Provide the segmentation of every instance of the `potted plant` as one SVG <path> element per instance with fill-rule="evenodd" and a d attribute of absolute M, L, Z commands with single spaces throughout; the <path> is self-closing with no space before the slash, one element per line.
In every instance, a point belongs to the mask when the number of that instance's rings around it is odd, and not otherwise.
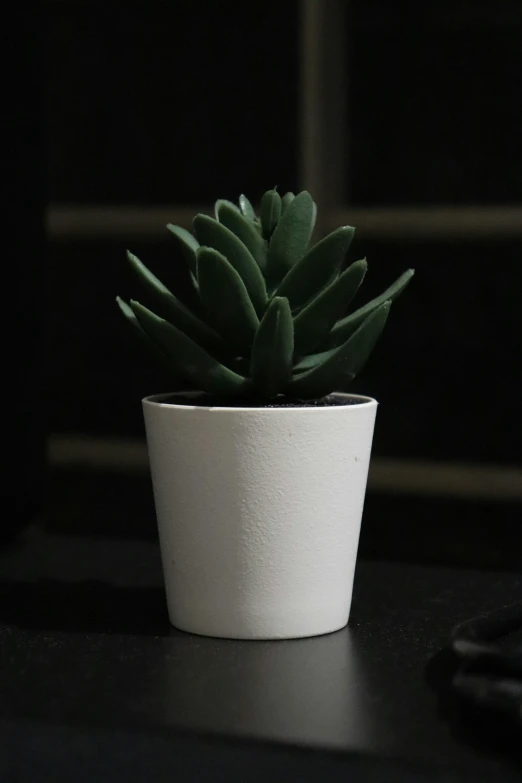
<path fill-rule="evenodd" d="M 194 218 L 194 236 L 183 228 L 168 225 L 185 258 L 189 287 L 177 298 L 132 253 L 127 255 L 153 311 L 135 301 L 116 300 L 136 335 L 174 377 L 195 391 L 162 394 L 143 399 L 144 412 L 170 620 L 177 628 L 204 635 L 249 639 L 306 637 L 335 631 L 347 624 L 377 404 L 374 399 L 347 394 L 344 390 L 368 358 L 385 325 L 392 301 L 404 290 L 414 272 L 409 270 L 380 296 L 346 316 L 346 311 L 366 275 L 366 259 L 344 264 L 355 229 L 344 225 L 315 244 L 310 244 L 317 208 L 308 192 L 279 194 L 274 189 L 263 194 L 259 218 L 245 195 L 238 205 L 218 199 L 214 218 L 200 213 Z"/>

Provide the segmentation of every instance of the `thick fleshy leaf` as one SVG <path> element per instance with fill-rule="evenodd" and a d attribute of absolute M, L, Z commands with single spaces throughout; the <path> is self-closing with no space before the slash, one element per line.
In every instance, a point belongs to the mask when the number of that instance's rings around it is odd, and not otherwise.
<path fill-rule="evenodd" d="M 369 315 L 347 341 L 336 349 L 320 364 L 305 372 L 295 375 L 287 388 L 287 394 L 304 398 L 319 398 L 335 391 L 342 391 L 353 379 L 368 359 L 386 323 L 392 302 L 387 301 Z"/>
<path fill-rule="evenodd" d="M 178 298 L 192 311 L 197 313 L 199 309 L 199 291 L 196 276 L 196 269 L 195 252 L 199 246 L 199 244 L 193 235 L 181 227 L 168 224 L 167 228 L 175 240 L 176 245 L 181 257 L 184 262 L 177 271 L 178 275 L 181 279 L 179 288 L 177 291 Z"/>
<path fill-rule="evenodd" d="M 131 300 L 131 307 L 145 333 L 167 356 L 172 363 L 173 372 L 194 384 L 196 389 L 215 394 L 235 395 L 246 392 L 251 384 L 248 380 L 225 367 L 205 351 L 187 335 L 137 302 Z"/>
<path fill-rule="evenodd" d="M 262 198 L 260 213 L 263 236 L 268 240 L 272 235 L 277 225 L 281 215 L 281 198 L 276 189 L 266 191 Z"/>
<path fill-rule="evenodd" d="M 345 341 L 365 319 L 371 313 L 383 304 L 387 300 L 393 301 L 399 296 L 409 283 L 414 274 L 414 269 L 409 269 L 400 276 L 385 292 L 357 310 L 339 321 L 333 328 L 325 342 L 324 347 L 326 349 L 339 345 Z"/>
<path fill-rule="evenodd" d="M 253 207 L 251 203 L 247 197 L 243 193 L 239 198 L 239 206 L 242 213 L 246 218 L 252 221 L 256 221 L 256 215 Z"/>
<path fill-rule="evenodd" d="M 164 351 L 149 338 L 140 325 L 130 305 L 123 300 L 118 296 L 116 301 L 120 310 L 125 318 L 128 325 L 129 325 L 134 336 L 153 358 L 171 375 L 173 374 L 172 362 L 169 361 Z M 179 375 L 175 375 L 179 380 L 183 380 Z"/>
<path fill-rule="evenodd" d="M 310 195 L 306 190 L 296 196 L 286 208 L 279 221 L 270 241 L 267 258 L 267 276 L 273 280 L 281 280 L 286 273 L 300 260 L 307 251 L 313 227 L 313 214 L 314 210 L 313 201 Z"/>
<path fill-rule="evenodd" d="M 232 202 L 228 200 L 224 199 L 218 199 L 215 203 L 214 211 L 216 220 L 220 220 L 219 213 L 221 208 L 225 205 L 230 209 L 234 211 L 239 214 L 242 214 L 238 206 Z"/>
<path fill-rule="evenodd" d="M 195 279 L 197 272 L 196 257 L 196 252 L 199 246 L 199 242 L 197 240 L 190 232 L 183 228 L 169 223 L 166 227 L 175 239 L 181 252 L 186 260 Z"/>
<path fill-rule="evenodd" d="M 283 214 L 287 207 L 291 202 L 292 202 L 295 197 L 295 193 L 289 191 L 289 192 L 285 193 L 282 199 L 281 208 Z"/>
<path fill-rule="evenodd" d="M 354 263 L 305 307 L 294 319 L 295 351 L 297 355 L 304 355 L 313 350 L 328 334 L 342 313 L 346 311 L 363 280 L 367 269 L 366 259 L 362 259 Z"/>
<path fill-rule="evenodd" d="M 252 254 L 241 240 L 228 228 L 207 215 L 200 214 L 195 217 L 194 222 L 197 237 L 202 245 L 215 249 L 226 258 L 239 275 L 245 285 L 255 309 L 259 316 L 263 315 L 267 302 L 267 293 L 263 275 Z M 198 270 L 198 280 L 201 285 Z"/>
<path fill-rule="evenodd" d="M 340 269 L 356 230 L 348 225 L 337 229 L 312 247 L 305 256 L 292 267 L 280 284 L 277 290 L 277 295 L 287 297 L 293 310 L 306 304 L 313 297 L 317 296 L 320 292 L 331 280 Z M 286 212 L 280 223 L 285 219 Z M 292 209 L 293 204 L 288 209 Z"/>
<path fill-rule="evenodd" d="M 293 357 L 293 326 L 291 310 L 287 299 L 276 297 L 270 302 L 256 334 L 252 349 L 251 362 L 251 376 L 255 388 L 260 390 L 265 397 L 272 398 L 284 390 L 291 376 Z"/>
<path fill-rule="evenodd" d="M 311 235 L 312 236 L 315 228 L 317 217 L 317 206 L 315 202 L 313 202 L 312 218 Z"/>
<path fill-rule="evenodd" d="M 235 205 L 230 205 L 230 203 L 221 201 L 217 209 L 217 217 L 219 221 L 237 236 L 251 253 L 261 270 L 266 269 L 266 262 L 267 248 L 266 243 L 253 223 L 241 214 Z"/>
<path fill-rule="evenodd" d="M 334 354 L 337 348 L 333 348 L 325 351 L 309 354 L 301 359 L 294 365 L 293 370 L 294 373 L 300 373 L 309 370 L 322 363 L 328 358 Z"/>
<path fill-rule="evenodd" d="M 210 323 L 228 342 L 244 353 L 249 354 L 259 324 L 259 320 L 242 278 L 229 262 L 226 257 L 213 248 L 201 247 L 197 254 L 201 302 Z"/>
<path fill-rule="evenodd" d="M 191 337 L 204 347 L 210 350 L 223 348 L 223 342 L 217 333 L 195 315 L 165 287 L 163 283 L 133 254 L 127 251 L 127 257 L 131 266 L 141 283 L 152 304 L 163 318 L 169 321 Z"/>

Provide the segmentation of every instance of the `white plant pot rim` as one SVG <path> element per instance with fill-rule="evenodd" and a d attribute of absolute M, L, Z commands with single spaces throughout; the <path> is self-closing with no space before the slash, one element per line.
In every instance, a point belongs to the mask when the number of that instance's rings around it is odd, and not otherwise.
<path fill-rule="evenodd" d="M 149 395 L 142 399 L 142 403 L 160 408 L 192 409 L 202 411 L 218 411 L 224 413 L 228 412 L 233 413 L 238 412 L 255 414 L 261 411 L 274 415 L 283 413 L 287 416 L 306 411 L 311 413 L 316 412 L 334 411 L 352 407 L 358 410 L 378 404 L 374 398 L 363 395 L 341 392 L 333 392 L 327 396 L 332 396 L 361 401 L 356 406 L 350 405 L 308 405 L 304 404 L 286 405 L 249 406 L 233 405 L 228 406 L 193 404 L 180 404 L 163 401 L 171 398 L 181 396 L 185 398 L 203 394 L 199 392 L 188 392 L 174 392 Z"/>

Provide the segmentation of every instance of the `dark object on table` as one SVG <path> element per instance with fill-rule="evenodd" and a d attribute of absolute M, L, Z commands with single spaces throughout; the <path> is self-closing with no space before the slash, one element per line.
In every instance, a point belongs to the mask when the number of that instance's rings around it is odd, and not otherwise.
<path fill-rule="evenodd" d="M 515 722 L 522 729 L 522 602 L 518 602 L 482 615 L 458 625 L 454 630 L 452 635 L 451 648 L 458 658 L 460 664 L 452 680 L 452 687 L 459 696 L 479 708 L 490 710 L 495 719 L 500 712 Z"/>
<path fill-rule="evenodd" d="M 485 754 L 500 759 L 519 775 L 522 761 L 521 725 L 522 687 L 522 601 L 494 609 L 495 599 L 493 591 L 486 611 L 455 626 L 450 634 L 450 642 L 431 659 L 426 670 L 426 680 L 439 697 L 439 716 L 448 727 L 452 736 L 460 743 L 474 749 L 477 754 Z M 505 590 L 503 594 L 518 597 L 517 591 Z M 495 594 L 502 599 L 502 593 Z"/>

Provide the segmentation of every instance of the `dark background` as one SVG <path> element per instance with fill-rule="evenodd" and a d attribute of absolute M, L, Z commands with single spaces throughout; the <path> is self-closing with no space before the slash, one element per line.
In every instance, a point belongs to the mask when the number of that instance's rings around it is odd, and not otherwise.
<path fill-rule="evenodd" d="M 261 2 L 147 2 L 47 0 L 11 6 L 3 17 L 2 68 L 2 293 L 3 339 L 0 603 L 0 767 L 6 780 L 134 779 L 167 775 L 188 765 L 208 779 L 237 763 L 262 775 L 314 777 L 314 761 L 324 774 L 368 780 L 425 779 L 417 763 L 428 765 L 431 779 L 518 780 L 518 768 L 499 764 L 511 736 L 497 716 L 484 729 L 445 699 L 451 678 L 446 647 L 455 623 L 520 598 L 522 470 L 520 463 L 520 369 L 522 254 L 521 134 L 522 6 L 519 0 L 265 0 Z M 309 187 L 320 205 L 318 235 L 343 222 L 358 226 L 352 257 L 368 256 L 370 270 L 362 298 L 370 298 L 410 265 L 418 270 L 412 285 L 394 307 L 384 338 L 353 388 L 381 401 L 365 506 L 350 626 L 339 633 L 300 642 L 250 643 L 194 638 L 168 626 L 140 402 L 142 395 L 168 390 L 171 382 L 135 347 L 117 313 L 114 296 L 138 293 L 124 259 L 129 246 L 169 284 L 175 285 L 180 264 L 164 226 L 169 220 L 189 227 L 192 214 L 244 191 L 254 200 L 277 183 L 281 190 Z M 240 750 L 235 740 L 245 735 L 294 744 L 295 757 L 262 744 Z M 206 731 L 231 733 L 231 751 L 192 741 Z M 504 649 L 513 651 L 520 634 L 514 633 Z"/>
<path fill-rule="evenodd" d="M 394 308 L 384 339 L 352 388 L 380 400 L 365 525 L 372 533 L 371 554 L 394 555 L 389 533 L 382 530 L 383 514 L 392 518 L 407 539 L 420 513 L 444 528 L 468 524 L 493 533 L 503 519 L 513 540 L 518 541 L 522 479 L 520 468 L 520 418 L 522 247 L 522 161 L 520 96 L 522 84 L 522 6 L 518 0 L 430 0 L 421 4 L 397 0 L 355 0 L 331 5 L 343 9 L 341 29 L 328 28 L 328 12 L 313 15 L 311 0 L 232 2 L 84 2 L 48 0 L 34 12 L 19 11 L 7 64 L 23 81 L 13 80 L 6 115 L 19 117 L 24 129 L 13 123 L 6 160 L 19 174 L 12 216 L 6 218 L 12 272 L 18 275 L 15 317 L 21 348 L 11 375 L 21 381 L 20 418 L 28 434 L 47 427 L 55 518 L 66 515 L 62 480 L 77 468 L 90 487 L 86 463 L 99 473 L 125 465 L 127 455 L 143 437 L 140 397 L 169 389 L 172 384 L 132 342 L 122 324 L 113 297 L 138 293 L 124 261 L 129 246 L 168 284 L 175 284 L 178 260 L 164 225 L 168 220 L 190 226 L 190 215 L 209 208 L 217 197 L 235 199 L 244 191 L 255 201 L 275 183 L 283 190 L 311 186 L 303 139 L 309 111 L 304 63 L 314 56 L 304 30 L 306 23 L 325 51 L 337 49 L 337 67 L 321 74 L 321 97 L 332 93 L 320 157 L 331 133 L 339 154 L 327 163 L 318 197 L 322 231 L 344 221 L 359 227 L 352 257 L 368 256 L 370 270 L 359 302 L 379 292 L 408 266 L 417 269 L 413 284 Z M 497 546 L 495 564 L 511 561 L 512 546 Z M 144 496 L 151 500 L 147 474 L 143 469 Z M 40 341 L 47 341 L 43 372 Z M 29 409 L 38 413 L 38 425 L 26 415 Z M 40 236 L 45 216 L 46 245 Z M 425 557 L 418 546 L 410 557 Z M 341 184 L 329 191 L 330 178 Z"/>
<path fill-rule="evenodd" d="M 303 186 L 299 169 L 299 3 L 267 1 L 248 3 L 147 2 L 130 4 L 57 2 L 48 4 L 48 176 L 50 204 L 210 205 L 218 196 L 234 199 L 244 190 L 254 200 L 275 183 L 296 190 Z M 520 140 L 522 7 L 518 2 L 417 3 L 373 1 L 347 3 L 345 68 L 349 74 L 346 191 L 353 206 L 492 204 L 522 203 L 522 147 Z M 375 454 L 518 463 L 520 423 L 518 410 L 522 319 L 520 309 L 522 246 L 519 239 L 412 240 L 406 233 L 398 240 L 375 239 L 363 233 L 353 253 L 368 256 L 370 272 L 362 296 L 368 298 L 410 265 L 418 270 L 414 283 L 395 309 L 384 340 L 354 387 L 381 400 Z M 50 333 L 51 355 L 49 398 L 53 431 L 127 435 L 142 433 L 140 396 L 164 389 L 166 381 L 121 333 L 113 296 L 135 292 L 123 258 L 127 243 L 165 279 L 174 279 L 176 258 L 163 225 L 158 221 L 157 230 L 145 238 L 114 237 L 50 245 Z"/>

